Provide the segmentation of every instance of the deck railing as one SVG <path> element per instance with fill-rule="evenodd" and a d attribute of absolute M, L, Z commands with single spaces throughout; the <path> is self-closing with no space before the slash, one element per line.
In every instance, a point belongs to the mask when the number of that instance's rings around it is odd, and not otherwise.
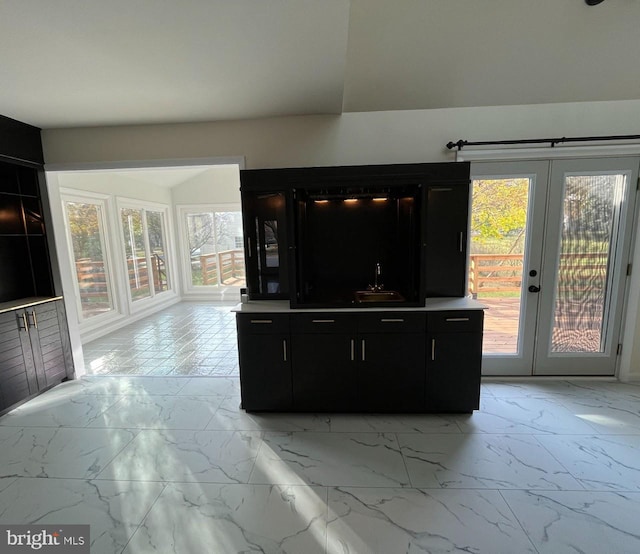
<path fill-rule="evenodd" d="M 469 291 L 474 297 L 481 293 L 516 293 L 521 291 L 523 271 L 523 254 L 474 254 L 470 256 L 469 271 Z M 578 292 L 599 288 L 604 289 L 606 285 L 609 257 L 607 252 L 600 253 L 568 253 L 560 255 L 560 267 L 559 267 L 561 290 Z"/>
<path fill-rule="evenodd" d="M 227 284 L 227 281 L 241 280 L 245 278 L 244 250 L 240 249 L 236 249 L 209 254 L 199 256 L 201 276 L 203 285 Z"/>

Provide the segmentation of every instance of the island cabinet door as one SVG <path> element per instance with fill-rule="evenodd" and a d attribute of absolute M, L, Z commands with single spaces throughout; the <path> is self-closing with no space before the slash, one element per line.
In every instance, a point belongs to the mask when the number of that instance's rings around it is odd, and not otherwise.
<path fill-rule="evenodd" d="M 373 334 L 360 335 L 358 377 L 358 386 L 362 405 L 367 411 L 382 412 L 411 412 L 424 411 L 425 371 L 425 337 L 421 334 L 390 334 L 385 335 Z"/>
<path fill-rule="evenodd" d="M 428 411 L 437 412 L 471 412 L 479 408 L 482 350 L 482 331 L 483 311 L 473 312 L 440 312 L 436 314 L 429 314 L 427 338 L 427 363 L 426 406 Z"/>
<path fill-rule="evenodd" d="M 426 317 L 424 313 L 384 312 L 384 313 L 361 315 L 358 320 L 359 331 L 357 348 L 358 368 L 358 386 L 361 406 L 368 411 L 389 412 L 409 412 L 424 411 L 425 371 L 425 327 Z"/>
<path fill-rule="evenodd" d="M 357 355 L 357 339 L 355 335 L 355 318 L 349 315 L 339 314 L 315 314 L 293 314 L 292 321 L 293 397 L 294 409 L 298 411 L 354 411 L 359 410 L 356 377 Z"/>
<path fill-rule="evenodd" d="M 291 365 L 291 355 L 288 316 L 280 315 L 264 315 L 254 316 L 238 314 L 237 319 L 242 408 L 248 411 L 290 411 L 292 406 Z"/>

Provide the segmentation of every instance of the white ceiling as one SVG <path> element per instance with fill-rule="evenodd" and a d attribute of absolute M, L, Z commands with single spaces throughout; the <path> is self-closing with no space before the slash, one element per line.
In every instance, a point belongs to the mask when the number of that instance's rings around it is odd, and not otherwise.
<path fill-rule="evenodd" d="M 640 0 L 609 0 L 590 8 L 581 0 L 162 0 L 1 0 L 0 5 L 0 113 L 44 128 L 243 119 L 287 115 L 586 101 L 640 99 Z"/>

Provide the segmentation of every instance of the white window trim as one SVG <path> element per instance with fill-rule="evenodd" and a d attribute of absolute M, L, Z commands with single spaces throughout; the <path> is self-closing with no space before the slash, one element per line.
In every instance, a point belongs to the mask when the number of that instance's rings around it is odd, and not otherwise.
<path fill-rule="evenodd" d="M 193 286 L 191 279 L 191 271 L 188 241 L 188 232 L 186 226 L 186 214 L 196 212 L 242 212 L 241 203 L 237 202 L 230 203 L 182 204 L 175 204 L 179 232 L 180 264 L 182 277 L 183 295 L 192 299 L 212 299 L 219 300 L 230 299 L 239 301 L 240 295 L 239 290 L 243 287 L 230 285 L 224 286 Z"/>
<path fill-rule="evenodd" d="M 70 267 L 70 272 L 74 286 L 74 294 L 76 301 L 76 315 L 79 329 L 81 333 L 101 327 L 113 320 L 118 319 L 121 315 L 120 293 L 114 260 L 113 243 L 110 222 L 111 209 L 110 204 L 110 197 L 107 195 L 74 189 L 60 188 L 60 197 L 65 227 L 65 239 Z M 70 226 L 66 206 L 66 202 L 89 203 L 99 205 L 101 209 L 101 216 L 103 252 L 103 256 L 106 263 L 105 271 L 107 275 L 107 282 L 113 310 L 86 319 L 82 314 L 82 306 L 79 294 L 79 287 L 75 265 Z"/>
<path fill-rule="evenodd" d="M 170 206 L 166 204 L 128 198 L 115 196 L 117 225 L 113 226 L 118 235 L 118 242 L 120 249 L 120 262 L 121 284 L 124 292 L 122 296 L 126 301 L 129 314 L 134 314 L 146 310 L 155 305 L 165 303 L 168 299 L 179 296 L 179 287 L 175 277 L 178 273 L 175 268 L 175 251 L 173 237 L 173 227 Z M 133 301 L 128 280 L 128 272 L 126 256 L 126 250 L 120 213 L 122 209 L 130 209 L 143 210 L 143 218 L 146 218 L 145 210 L 163 213 L 165 227 L 164 237 L 167 256 L 166 267 L 171 288 L 167 291 L 155 292 L 151 286 L 151 293 L 149 297 Z M 149 253 L 148 238 L 145 233 L 144 239 L 147 256 Z"/>

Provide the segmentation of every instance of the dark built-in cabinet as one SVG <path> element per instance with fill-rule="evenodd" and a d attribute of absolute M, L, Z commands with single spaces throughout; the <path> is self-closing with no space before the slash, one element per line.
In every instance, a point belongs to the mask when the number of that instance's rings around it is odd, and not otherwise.
<path fill-rule="evenodd" d="M 72 367 L 71 351 L 64 307 L 62 300 L 58 299 L 0 313 L 0 412 L 25 399 L 66 379 L 68 368 Z"/>
<path fill-rule="evenodd" d="M 0 116 L 0 328 L 0 413 L 21 401 L 74 375 L 66 317 L 62 301 L 58 294 L 61 288 L 56 264 L 51 255 L 49 207 L 44 181 L 43 160 L 39 129 L 5 117 Z"/>
<path fill-rule="evenodd" d="M 251 300 L 288 299 L 293 307 L 308 308 L 362 306 L 423 306 L 426 297 L 456 297 L 465 296 L 469 205 L 469 163 L 435 163 L 420 164 L 245 170 L 241 171 L 241 190 L 244 227 L 248 293 Z M 371 288 L 380 288 L 380 296 L 369 294 Z"/>
<path fill-rule="evenodd" d="M 334 311 L 283 314 L 279 313 L 237 313 L 243 408 L 249 411 L 357 412 L 470 412 L 479 408 L 481 346 L 483 312 L 479 310 L 436 312 L 410 311 L 396 312 L 366 311 L 366 313 L 338 313 Z"/>
<path fill-rule="evenodd" d="M 459 300 L 466 295 L 469 204 L 469 164 L 465 163 L 419 164 L 247 170 L 240 172 L 249 304 L 237 309 L 242 405 L 248 411 L 387 412 L 471 412 L 479 407 L 481 349 L 483 312 L 475 301 L 456 304 L 469 309 L 427 309 L 425 303 L 434 298 Z M 286 307 L 270 312 L 265 302 L 254 311 L 251 302 L 288 300 Z"/>

